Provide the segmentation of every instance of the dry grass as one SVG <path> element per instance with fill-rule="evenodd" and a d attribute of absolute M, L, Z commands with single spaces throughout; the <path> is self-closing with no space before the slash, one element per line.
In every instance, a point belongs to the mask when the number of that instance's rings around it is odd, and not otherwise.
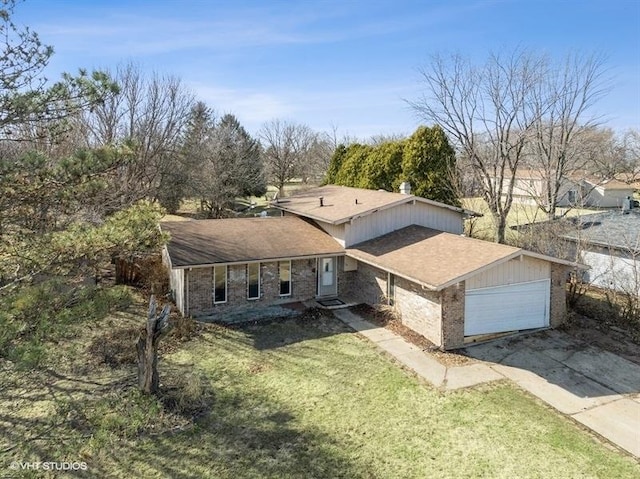
<path fill-rule="evenodd" d="M 89 470 L 73 477 L 201 477 L 234 478 L 264 477 L 283 478 L 315 477 L 420 478 L 431 472 L 441 478 L 474 477 L 510 478 L 515 477 L 638 477 L 640 469 L 636 461 L 603 445 L 568 420 L 506 383 L 444 394 L 415 379 L 333 317 L 317 311 L 309 316 L 231 328 L 204 324 L 186 341 L 170 337 L 173 349 L 160 355 L 161 398 L 143 397 L 135 389 L 135 366 L 124 360 L 116 364 L 88 363 L 88 347 L 101 340 L 129 342 L 129 331 L 143 323 L 146 304 L 141 298 L 136 306 L 89 325 L 77 335 L 50 347 L 59 353 L 43 370 L 19 371 L 6 361 L 0 364 L 0 446 L 2 465 L 14 461 L 86 461 Z M 44 477 L 41 470 L 22 477 Z"/>
<path fill-rule="evenodd" d="M 379 326 L 384 327 L 397 334 L 432 356 L 441 363 L 447 366 L 460 366 L 470 364 L 477 362 L 475 359 L 459 353 L 455 351 L 445 351 L 440 349 L 426 338 L 403 324 L 398 315 L 391 306 L 377 305 L 374 307 L 364 304 L 360 304 L 352 308 L 355 313 L 360 315 L 365 319 Z"/>
<path fill-rule="evenodd" d="M 463 198 L 461 201 L 464 208 L 483 214 L 481 217 L 468 220 L 466 226 L 466 233 L 477 238 L 493 241 L 495 236 L 495 230 L 492 219 L 491 213 L 485 200 L 481 198 Z M 536 222 L 546 221 L 548 217 L 541 209 L 536 206 L 523 204 L 514 202 L 507 219 L 507 243 L 511 244 L 517 241 L 519 232 L 511 229 L 514 226 L 528 224 Z M 567 211 L 560 207 L 557 214 L 565 214 L 569 217 L 586 215 L 595 213 L 598 210 L 573 208 Z"/>

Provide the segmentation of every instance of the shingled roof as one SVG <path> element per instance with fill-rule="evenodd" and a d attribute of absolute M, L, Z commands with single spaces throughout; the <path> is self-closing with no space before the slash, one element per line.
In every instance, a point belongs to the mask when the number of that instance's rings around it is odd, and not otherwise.
<path fill-rule="evenodd" d="M 292 259 L 304 257 L 344 254 L 344 250 L 335 240 L 318 228 L 297 217 L 281 217 L 217 219 L 208 220 L 169 222 L 161 222 L 161 229 L 170 234 L 171 238 L 167 246 L 172 268 L 180 268 L 218 264 L 285 259 Z"/>
<path fill-rule="evenodd" d="M 382 190 L 373 190 L 333 185 L 328 185 L 320 187 L 313 188 L 295 193 L 291 196 L 272 202 L 273 206 L 279 209 L 316 220 L 334 224 L 341 224 L 349 221 L 354 218 L 365 216 L 379 210 L 390 208 L 397 205 L 419 201 L 461 213 L 472 215 L 477 215 L 477 213 L 412 195 L 390 192 Z"/>
<path fill-rule="evenodd" d="M 429 289 L 439 291 L 451 285 L 464 280 L 486 269 L 522 255 L 573 266 L 580 266 L 573 263 L 542 255 L 518 248 L 447 233 L 420 226 L 412 225 L 377 238 L 359 244 L 347 249 L 347 255 L 365 263 L 381 268 L 392 273 L 423 285 Z"/>
<path fill-rule="evenodd" d="M 579 228 L 574 227 L 562 237 L 570 240 L 630 252 L 640 252 L 640 212 L 637 208 L 625 214 L 619 210 L 609 211 L 593 214 L 585 215 L 579 218 L 574 218 L 572 223 L 577 224 Z"/>

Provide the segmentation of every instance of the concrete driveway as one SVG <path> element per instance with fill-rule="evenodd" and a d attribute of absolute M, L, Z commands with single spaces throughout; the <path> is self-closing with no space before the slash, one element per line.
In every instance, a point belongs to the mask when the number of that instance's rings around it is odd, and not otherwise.
<path fill-rule="evenodd" d="M 637 457 L 640 457 L 640 366 L 614 354 L 586 344 L 562 332 L 552 330 L 498 340 L 483 344 L 468 347 L 464 350 L 468 355 L 486 362 L 492 369 L 515 382 L 520 386 L 561 412 L 566 414 Z"/>

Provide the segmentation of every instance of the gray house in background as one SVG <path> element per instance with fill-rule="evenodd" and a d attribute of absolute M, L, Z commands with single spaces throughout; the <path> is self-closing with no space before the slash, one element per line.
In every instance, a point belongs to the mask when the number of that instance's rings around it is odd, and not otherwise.
<path fill-rule="evenodd" d="M 288 302 L 338 297 L 371 305 L 384 304 L 393 307 L 403 323 L 442 348 L 448 349 L 461 347 L 474 336 L 559 325 L 565 318 L 565 281 L 568 269 L 576 264 L 513 247 L 462 237 L 464 217 L 472 212 L 411 195 L 405 188 L 404 194 L 329 185 L 304 191 L 273 203 L 282 213 L 283 217 L 195 221 L 161 224 L 162 229 L 170 233 L 171 239 L 164 252 L 164 261 L 170 271 L 171 287 L 177 306 L 183 314 L 191 316 L 223 314 L 231 309 L 256 308 Z"/>
<path fill-rule="evenodd" d="M 573 244 L 579 253 L 581 262 L 589 266 L 589 270 L 584 273 L 584 280 L 596 286 L 622 292 L 640 295 L 640 212 L 637 208 L 625 211 L 620 210 L 593 214 L 580 217 L 578 221 L 578 228 L 574 228 L 562 237 Z"/>

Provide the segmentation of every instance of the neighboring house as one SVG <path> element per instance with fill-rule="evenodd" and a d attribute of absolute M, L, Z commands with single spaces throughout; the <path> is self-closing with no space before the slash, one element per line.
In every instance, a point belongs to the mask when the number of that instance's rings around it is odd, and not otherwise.
<path fill-rule="evenodd" d="M 584 195 L 584 206 L 590 207 L 613 208 L 621 208 L 626 198 L 633 197 L 634 190 L 633 186 L 620 181 L 616 179 L 602 180 L 596 178 L 586 177 L 581 180 L 582 192 Z"/>
<path fill-rule="evenodd" d="M 632 187 L 635 192 L 640 191 L 640 174 L 636 173 L 623 173 L 616 175 L 616 179 Z"/>
<path fill-rule="evenodd" d="M 329 185 L 304 191 L 273 203 L 285 216 L 278 218 L 212 220 L 161 224 L 172 235 L 165 252 L 165 262 L 171 270 L 171 287 L 180 310 L 186 315 L 215 314 L 229 308 L 244 308 L 284 302 L 339 297 L 369 304 L 389 304 L 397 311 L 402 322 L 440 347 L 447 349 L 462 347 L 470 336 L 559 325 L 565 317 L 565 281 L 568 268 L 575 264 L 508 246 L 462 237 L 464 217 L 472 212 L 411 195 Z"/>
<path fill-rule="evenodd" d="M 587 215 L 580 218 L 578 223 L 579 227 L 574 229 L 563 237 L 574 244 L 580 255 L 581 262 L 589 266 L 589 270 L 584 273 L 584 279 L 596 286 L 622 292 L 640 295 L 640 211 L 633 209 L 629 212 L 613 211 Z"/>
<path fill-rule="evenodd" d="M 575 172 L 563 180 L 558 193 L 556 206 L 561 207 L 573 206 L 603 208 L 622 207 L 624 199 L 633 195 L 634 187 L 616 179 L 604 180 Z M 517 172 L 513 189 L 513 199 L 519 203 L 532 205 L 541 204 L 546 205 L 547 201 L 545 197 L 548 185 L 547 176 L 540 170 L 521 169 Z M 510 181 L 506 180 L 504 190 L 508 187 Z"/>

